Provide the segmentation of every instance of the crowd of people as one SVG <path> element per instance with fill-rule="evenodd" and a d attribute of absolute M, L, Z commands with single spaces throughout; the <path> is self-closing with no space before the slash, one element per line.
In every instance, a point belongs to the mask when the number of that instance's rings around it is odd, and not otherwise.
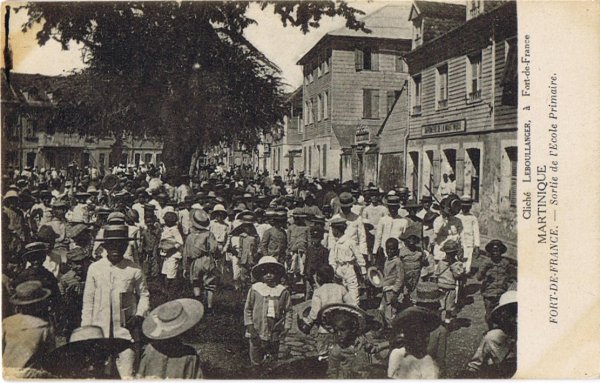
<path fill-rule="evenodd" d="M 243 308 L 243 324 L 249 347 L 249 363 L 253 366 L 271 365 L 278 357 L 281 342 L 293 327 L 316 339 L 318 360 L 325 376 L 339 378 L 389 377 L 394 378 L 443 378 L 448 331 L 465 303 L 467 279 L 473 278 L 480 282 L 488 329 L 465 371 L 473 376 L 510 377 L 516 369 L 516 275 L 514 262 L 506 257 L 507 246 L 496 238 L 481 246 L 478 220 L 471 212 L 472 198 L 445 192 L 414 199 L 403 186 L 385 192 L 371 184 L 361 190 L 356 182 L 306 178 L 303 173 L 287 178 L 222 165 L 204 166 L 196 176 L 167 174 L 163 166 L 118 166 L 110 170 L 87 168 L 10 170 L 3 178 L 2 224 L 4 368 L 17 376 L 68 378 L 202 378 L 201 357 L 195 349 L 184 344 L 185 334 L 219 307 L 218 295 L 227 280 Z M 295 318 L 291 298 L 307 301 L 307 309 Z M 160 304 L 152 304 L 150 283 L 167 298 Z M 374 331 L 386 335 L 388 342 L 373 344 L 368 335 Z"/>

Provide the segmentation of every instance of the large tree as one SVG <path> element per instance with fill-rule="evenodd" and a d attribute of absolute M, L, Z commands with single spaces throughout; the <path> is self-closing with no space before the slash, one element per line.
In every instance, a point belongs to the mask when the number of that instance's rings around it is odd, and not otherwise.
<path fill-rule="evenodd" d="M 244 28 L 257 22 L 247 16 L 249 2 L 103 2 L 59 3 L 33 2 L 26 6 L 29 18 L 23 27 L 25 31 L 37 23 L 42 23 L 42 28 L 36 37 L 41 46 L 51 39 L 59 41 L 65 50 L 73 40 L 83 46 L 82 54 L 87 68 L 61 88 L 60 102 L 55 118 L 56 124 L 83 134 L 115 135 L 120 137 L 125 133 L 158 137 L 164 141 L 163 157 L 168 166 L 183 170 L 198 147 L 238 140 L 250 147 L 256 145 L 262 133 L 270 132 L 280 123 L 285 106 L 281 70 L 244 38 Z M 259 2 L 263 12 L 270 6 L 285 26 L 299 27 L 304 33 L 318 26 L 322 17 L 344 16 L 347 27 L 364 30 L 364 24 L 355 18 L 362 12 L 343 3 L 302 1 L 298 2 Z"/>

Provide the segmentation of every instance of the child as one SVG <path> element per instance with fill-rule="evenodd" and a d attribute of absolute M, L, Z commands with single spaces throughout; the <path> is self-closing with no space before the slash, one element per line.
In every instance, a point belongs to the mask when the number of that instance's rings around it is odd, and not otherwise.
<path fill-rule="evenodd" d="M 66 273 L 62 275 L 59 281 L 59 285 L 62 295 L 62 328 L 64 337 L 68 339 L 72 331 L 80 326 L 81 320 L 81 314 L 83 306 L 83 294 L 87 271 L 87 269 L 91 263 L 91 259 L 85 249 L 80 247 L 69 250 L 67 254 L 67 265 L 69 269 Z"/>
<path fill-rule="evenodd" d="M 336 343 L 330 348 L 327 377 L 331 379 L 356 379 L 373 377 L 373 354 L 372 356 L 373 345 L 368 342 L 364 335 L 367 331 L 367 314 L 360 309 L 354 306 L 343 304 L 332 304 L 322 309 L 320 313 L 321 322 L 326 329 L 335 334 Z"/>
<path fill-rule="evenodd" d="M 250 270 L 254 265 L 256 261 L 256 256 L 258 244 L 258 234 L 254 225 L 255 219 L 254 213 L 250 211 L 245 211 L 238 214 L 236 220 L 240 223 L 229 233 L 229 241 L 226 250 L 228 254 L 227 260 L 231 261 L 232 265 L 234 285 L 236 291 L 241 292 L 245 289 L 246 285 L 250 278 Z"/>
<path fill-rule="evenodd" d="M 310 229 L 310 243 L 307 249 L 304 272 L 306 289 L 305 294 L 305 299 L 308 300 L 311 298 L 315 283 L 315 275 L 320 268 L 325 265 L 328 265 L 328 251 L 322 243 L 324 230 L 319 226 L 312 226 Z"/>
<path fill-rule="evenodd" d="M 272 227 L 266 230 L 260 242 L 260 250 L 261 256 L 268 256 L 276 258 L 280 262 L 284 262 L 287 248 L 287 235 L 285 231 L 285 227 L 287 219 L 286 208 L 278 208 L 275 212 L 272 221 Z"/>
<path fill-rule="evenodd" d="M 217 250 L 215 254 L 215 261 L 220 274 L 224 274 L 224 253 L 230 230 L 230 226 L 227 221 L 227 212 L 223 204 L 216 204 L 211 211 L 210 222 L 208 229 L 214 236 L 217 242 Z"/>
<path fill-rule="evenodd" d="M 429 333 L 437 327 L 440 321 L 436 313 L 428 309 L 417 306 L 413 306 L 404 310 L 394 319 L 393 326 L 396 334 L 401 340 L 401 344 L 390 352 L 388 367 L 388 377 L 395 379 L 435 379 L 439 378 L 439 368 L 437 364 L 427 352 L 428 341 Z"/>
<path fill-rule="evenodd" d="M 334 270 L 329 264 L 322 264 L 316 271 L 315 275 L 317 287 L 314 292 L 311 303 L 310 310 L 308 317 L 303 318 L 303 322 L 300 322 L 300 328 L 305 334 L 309 334 L 311 328 L 318 318 L 318 315 L 322 308 L 332 304 L 345 303 L 351 303 L 351 299 L 348 295 L 348 291 L 344 286 L 334 283 Z M 317 352 L 319 361 L 323 361 L 328 358 L 329 350 L 333 344 L 333 335 L 326 330 L 323 326 L 319 326 L 316 341 Z"/>
<path fill-rule="evenodd" d="M 437 278 L 438 287 L 445 295 L 441 298 L 442 314 L 443 323 L 450 324 L 455 314 L 457 281 L 464 273 L 464 268 L 463 263 L 457 260 L 457 256 L 462 249 L 459 243 L 453 240 L 447 240 L 440 250 L 445 253 L 445 257 L 438 262 L 435 274 Z"/>
<path fill-rule="evenodd" d="M 473 204 L 473 199 L 467 195 L 460 198 L 461 204 L 461 212 L 456 216 L 462 221 L 463 231 L 461 237 L 461 243 L 463 247 L 463 256 L 465 260 L 465 271 L 468 276 L 471 272 L 471 266 L 473 257 L 477 257 L 479 254 L 480 240 L 479 226 L 478 219 L 470 212 Z"/>
<path fill-rule="evenodd" d="M 161 256 L 164 260 L 162 266 L 161 274 L 163 274 L 165 279 L 165 287 L 167 291 L 167 296 L 171 299 L 175 293 L 175 284 L 180 264 L 182 258 L 181 249 L 183 245 L 183 239 L 177 225 L 178 223 L 178 218 L 175 212 L 168 211 L 164 214 L 163 218 L 165 225 L 162 232 L 159 247 Z"/>
<path fill-rule="evenodd" d="M 284 338 L 292 323 L 292 312 L 290 291 L 280 282 L 285 275 L 285 268 L 274 257 L 263 256 L 252 270 L 252 277 L 259 282 L 254 283 L 248 293 L 244 310 L 244 324 L 246 328 L 246 336 L 249 340 L 250 345 L 249 352 L 252 365 L 258 366 L 278 357 L 280 339 Z"/>
<path fill-rule="evenodd" d="M 404 266 L 405 278 L 404 283 L 406 292 L 405 299 L 410 300 L 412 294 L 416 288 L 421 274 L 422 267 L 429 265 L 427 258 L 423 251 L 418 246 L 421 237 L 413 230 L 409 229 L 399 237 L 403 241 L 404 245 L 400 251 L 400 257 Z"/>
<path fill-rule="evenodd" d="M 212 233 L 208 229 L 210 220 L 204 210 L 199 209 L 193 211 L 190 218 L 191 224 L 190 232 L 185 241 L 182 254 L 183 258 L 184 278 L 189 278 L 193 291 L 194 296 L 198 299 L 204 295 L 204 301 L 207 306 L 207 313 L 213 310 L 213 295 L 217 286 L 216 266 L 214 257 L 217 247 L 217 242 Z"/>
<path fill-rule="evenodd" d="M 329 255 L 329 263 L 334 269 L 336 275 L 342 279 L 342 283 L 348 290 L 352 299 L 352 303 L 358 306 L 359 302 L 359 276 L 363 279 L 366 274 L 366 264 L 365 259 L 359 251 L 355 241 L 348 235 L 344 234 L 347 227 L 346 220 L 341 217 L 336 217 L 331 220 L 330 224 L 334 243 Z"/>
<path fill-rule="evenodd" d="M 508 259 L 501 256 L 508 250 L 501 240 L 494 239 L 487 244 L 485 248 L 486 252 L 490 255 L 490 258 L 483 262 L 476 276 L 477 280 L 482 282 L 481 289 L 481 293 L 483 297 L 486 314 L 485 318 L 489 328 L 492 329 L 493 325 L 490 319 L 490 315 L 492 311 L 498 304 L 501 295 L 507 291 L 511 283 L 515 280 L 514 275 L 514 271 Z"/>
<path fill-rule="evenodd" d="M 300 276 L 299 275 L 304 273 L 304 259 L 310 236 L 309 227 L 305 224 L 306 214 L 294 210 L 293 217 L 294 222 L 288 226 L 287 237 L 288 246 L 287 251 L 289 261 L 286 263 L 288 274 L 292 274 L 290 280 L 293 281 Z"/>
<path fill-rule="evenodd" d="M 399 241 L 395 238 L 388 238 L 385 242 L 387 258 L 385 262 L 383 273 L 383 284 L 382 282 L 383 291 L 382 298 L 379 309 L 383 312 L 385 319 L 389 325 L 396 313 L 396 309 L 400 294 L 403 293 L 405 273 L 402 261 L 399 257 Z"/>
<path fill-rule="evenodd" d="M 186 345 L 182 342 L 183 335 L 191 329 L 202 319 L 204 311 L 202 303 L 192 299 L 178 299 L 163 304 L 154 309 L 145 319 L 142 326 L 143 334 L 152 341 L 146 346 L 141 358 L 137 373 L 137 377 L 141 379 L 201 379 L 203 375 L 200 357 L 193 347 Z"/>

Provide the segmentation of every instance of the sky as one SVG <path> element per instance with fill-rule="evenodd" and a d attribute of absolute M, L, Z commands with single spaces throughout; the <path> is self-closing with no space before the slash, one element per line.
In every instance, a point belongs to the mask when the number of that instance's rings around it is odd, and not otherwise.
<path fill-rule="evenodd" d="M 258 5 L 252 5 L 249 10 L 248 15 L 257 21 L 257 25 L 249 26 L 245 32 L 246 38 L 251 42 L 282 70 L 282 75 L 288 86 L 288 91 L 293 90 L 302 84 L 302 74 L 300 66 L 295 65 L 299 58 L 315 44 L 328 32 L 344 26 L 345 18 L 322 18 L 320 27 L 304 34 L 298 28 L 284 27 L 279 17 L 273 13 L 273 7 L 268 7 L 262 12 Z M 51 40 L 40 48 L 35 40 L 35 34 L 41 29 L 39 25 L 26 33 L 21 32 L 21 26 L 27 19 L 26 12 L 22 10 L 11 14 L 10 25 L 9 43 L 13 53 L 13 71 L 24 73 L 38 73 L 48 75 L 54 75 L 67 74 L 75 69 L 80 69 L 84 67 L 78 45 L 72 43 L 69 50 L 63 51 L 59 43 Z M 384 1 L 373 1 L 369 2 L 361 1 L 355 2 L 349 1 L 350 5 L 361 10 L 368 14 L 386 5 Z"/>

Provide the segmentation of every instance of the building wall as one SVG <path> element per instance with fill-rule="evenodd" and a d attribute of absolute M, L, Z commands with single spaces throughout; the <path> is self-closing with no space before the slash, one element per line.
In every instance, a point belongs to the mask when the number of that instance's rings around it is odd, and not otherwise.
<path fill-rule="evenodd" d="M 419 196 L 430 194 L 425 186 L 429 186 L 436 193 L 444 172 L 448 173 L 453 162 L 457 195 L 468 194 L 476 198 L 472 211 L 479 219 L 481 233 L 485 241 L 496 237 L 507 242 L 513 252 L 517 241 L 516 178 L 514 174 L 517 158 L 517 106 L 502 105 L 502 81 L 508 53 L 508 42 L 501 39 L 482 48 L 482 79 L 481 96 L 479 100 L 469 101 L 467 93 L 467 71 L 469 67 L 468 56 L 463 55 L 440 62 L 421 70 L 422 86 L 421 113 L 411 113 L 408 146 L 406 156 L 406 172 L 405 181 L 408 188 Z M 448 103 L 446 108 L 438 108 L 436 100 L 436 70 L 442 64 L 448 64 Z M 464 120 L 464 131 L 440 132 L 428 135 L 423 134 L 423 125 L 438 124 Z M 477 36 L 465 36 L 464 41 L 475 40 Z M 409 93 L 414 92 L 413 81 Z"/>
<path fill-rule="evenodd" d="M 402 87 L 407 76 L 406 71 L 396 72 L 396 57 L 402 52 L 409 49 L 410 42 L 382 40 L 369 41 L 368 47 L 378 49 L 378 70 L 356 70 L 355 49 L 361 46 L 362 42 L 353 40 L 338 40 L 334 46 L 332 61 L 332 113 L 333 123 L 337 125 L 344 125 L 356 128 L 360 125 L 367 126 L 374 136 L 379 129 L 387 114 L 387 91 L 399 91 Z M 363 118 L 363 89 L 377 89 L 379 96 L 379 118 Z"/>

